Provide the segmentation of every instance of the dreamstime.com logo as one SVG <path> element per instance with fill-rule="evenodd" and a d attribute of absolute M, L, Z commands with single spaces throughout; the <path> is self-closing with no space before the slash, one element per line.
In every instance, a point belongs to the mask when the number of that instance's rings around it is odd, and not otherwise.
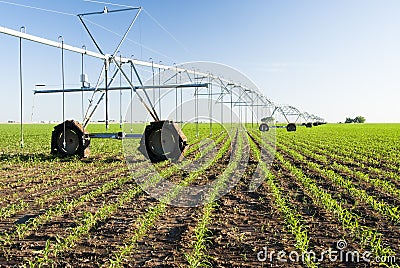
<path fill-rule="evenodd" d="M 312 250 L 301 253 L 296 251 L 292 251 L 288 252 L 284 250 L 278 251 L 270 250 L 269 252 L 268 247 L 263 247 L 263 249 L 257 253 L 257 260 L 261 262 L 273 262 L 294 263 L 305 262 L 310 261 L 315 263 L 326 262 L 358 263 L 364 262 L 365 263 L 384 263 L 388 264 L 392 263 L 396 263 L 396 256 L 373 256 L 373 253 L 369 251 L 360 252 L 355 250 L 346 250 L 347 246 L 347 242 L 344 240 L 339 240 L 336 244 L 336 249 L 329 248 L 328 250 L 324 250 L 319 254 Z"/>

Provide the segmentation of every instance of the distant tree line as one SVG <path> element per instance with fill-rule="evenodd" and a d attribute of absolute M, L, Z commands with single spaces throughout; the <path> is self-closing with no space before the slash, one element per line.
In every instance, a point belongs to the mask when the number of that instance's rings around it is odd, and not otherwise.
<path fill-rule="evenodd" d="M 346 117 L 345 123 L 364 123 L 366 121 L 365 117 L 362 116 L 358 116 L 353 119 L 348 117 L 347 119 Z"/>

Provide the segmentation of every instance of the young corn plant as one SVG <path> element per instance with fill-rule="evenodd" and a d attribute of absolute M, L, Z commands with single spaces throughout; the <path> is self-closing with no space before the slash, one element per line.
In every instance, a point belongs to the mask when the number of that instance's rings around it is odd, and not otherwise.
<path fill-rule="evenodd" d="M 184 254 L 187 260 L 190 267 L 203 267 L 212 266 L 208 260 L 209 258 L 207 254 L 207 244 L 208 238 L 210 231 L 207 227 L 212 221 L 212 213 L 217 204 L 214 200 L 222 188 L 235 170 L 239 163 L 242 157 L 243 147 L 243 143 L 242 132 L 237 139 L 237 147 L 235 151 L 234 160 L 229 163 L 225 171 L 222 175 L 218 177 L 218 182 L 211 193 L 208 197 L 208 200 L 202 210 L 203 214 L 195 228 L 194 231 L 195 240 L 192 244 L 192 251 L 188 254 Z"/>
<path fill-rule="evenodd" d="M 169 192 L 161 199 L 159 204 L 154 206 L 150 207 L 145 214 L 141 215 L 136 221 L 135 226 L 138 226 L 134 231 L 131 237 L 125 241 L 125 245 L 119 248 L 117 252 L 114 253 L 114 257 L 108 261 L 110 267 L 123 267 L 123 264 L 126 259 L 126 257 L 130 255 L 137 245 L 137 242 L 145 236 L 150 228 L 154 225 L 155 222 L 162 213 L 164 213 L 167 208 L 167 203 L 173 198 L 178 195 L 182 187 L 188 185 L 199 177 L 206 169 L 210 167 L 214 164 L 220 159 L 228 152 L 231 142 L 229 137 L 225 142 L 222 147 L 214 157 L 214 158 L 208 161 L 201 166 L 196 171 L 189 173 L 188 177 L 180 183 Z M 206 148 L 206 151 L 212 149 L 214 145 L 212 143 L 209 148 Z"/>
<path fill-rule="evenodd" d="M 398 223 L 400 218 L 400 214 L 398 212 L 398 207 L 392 206 L 383 201 L 378 201 L 375 197 L 371 196 L 364 190 L 356 187 L 351 180 L 343 178 L 343 177 L 333 171 L 323 167 L 320 165 L 312 162 L 306 161 L 304 156 L 293 150 L 281 144 L 279 146 L 286 152 L 290 155 L 303 162 L 307 162 L 305 164 L 309 169 L 314 171 L 324 177 L 328 179 L 336 185 L 345 189 L 354 197 L 366 203 L 379 213 L 393 221 L 393 222 Z"/>
<path fill-rule="evenodd" d="M 77 222 L 77 227 L 73 228 L 68 236 L 64 238 L 58 238 L 56 243 L 52 245 L 52 251 L 43 251 L 40 257 L 36 257 L 35 264 L 48 264 L 51 257 L 55 257 L 62 252 L 65 251 L 74 246 L 75 242 L 79 240 L 82 236 L 86 234 L 100 221 L 102 221 L 108 218 L 119 208 L 128 202 L 129 202 L 141 192 L 144 185 L 141 185 L 141 187 L 137 186 L 120 196 L 117 201 L 108 205 L 104 205 L 94 214 L 86 212 L 81 220 Z M 149 217 L 144 219 L 142 230 L 139 230 L 138 234 L 141 234 L 149 228 L 155 216 L 158 216 L 164 208 L 159 206 L 158 210 L 150 210 Z M 171 166 L 160 173 L 159 176 L 154 176 L 148 183 L 147 187 L 154 185 L 163 177 L 169 176 L 177 170 L 175 166 Z M 208 150 L 211 150 L 213 145 L 210 145 Z M 164 164 L 158 164 L 161 168 Z"/>
<path fill-rule="evenodd" d="M 256 134 L 252 134 L 249 138 L 250 145 L 252 152 L 259 164 L 259 167 L 263 175 L 268 186 L 274 197 L 274 203 L 278 210 L 283 216 L 285 218 L 285 222 L 287 226 L 295 238 L 296 243 L 295 246 L 302 254 L 309 252 L 309 241 L 308 232 L 306 228 L 302 223 L 302 219 L 300 215 L 290 206 L 290 200 L 288 200 L 283 196 L 281 191 L 276 184 L 276 178 L 267 166 L 265 162 L 261 158 L 260 151 L 255 143 L 252 139 L 253 137 L 261 145 L 261 140 L 259 136 L 256 136 Z M 304 261 L 307 267 L 318 267 L 318 263 L 316 263 L 311 259 L 309 254 L 304 254 L 305 258 Z M 272 153 L 271 147 L 265 144 L 264 143 L 264 148 L 268 150 Z"/>

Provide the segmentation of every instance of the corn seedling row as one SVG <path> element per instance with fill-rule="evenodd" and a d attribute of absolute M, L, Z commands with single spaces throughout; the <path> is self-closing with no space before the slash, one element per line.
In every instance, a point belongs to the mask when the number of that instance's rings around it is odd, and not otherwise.
<path fill-rule="evenodd" d="M 294 158 L 302 162 L 311 170 L 319 174 L 325 178 L 330 180 L 334 184 L 338 186 L 347 190 L 350 195 L 369 205 L 369 206 L 382 215 L 388 218 L 397 224 L 400 218 L 398 207 L 393 206 L 388 204 L 384 201 L 378 201 L 374 196 L 370 196 L 365 190 L 357 188 L 357 186 L 353 184 L 352 180 L 344 178 L 335 172 L 316 163 L 307 161 L 304 156 L 289 148 L 285 146 L 281 143 L 279 147 Z"/>
<path fill-rule="evenodd" d="M 41 251 L 41 256 L 36 258 L 34 262 L 30 261 L 30 265 L 34 266 L 38 265 L 39 266 L 51 263 L 51 257 L 55 257 L 62 252 L 74 246 L 74 245 L 81 237 L 89 232 L 99 221 L 103 221 L 107 219 L 118 209 L 130 201 L 139 194 L 143 192 L 143 188 L 154 186 L 161 178 L 170 176 L 179 170 L 175 165 L 165 169 L 155 176 L 152 176 L 150 180 L 146 182 L 146 185 L 137 186 L 120 195 L 116 201 L 110 204 L 102 206 L 96 213 L 85 212 L 83 218 L 76 223 L 77 227 L 73 228 L 68 236 L 64 238 L 58 237 L 55 244 L 48 240 L 45 249 Z M 168 161 L 157 164 L 158 169 L 164 167 Z M 221 142 L 227 135 L 222 134 L 216 142 Z M 214 145 L 210 145 L 206 150 L 211 150 Z M 198 149 L 198 146 L 193 146 L 193 150 Z M 195 156 L 200 158 L 200 152 Z M 182 162 L 179 167 L 183 167 Z M 190 163 L 188 160 L 186 164 Z M 144 164 L 140 163 L 138 164 L 142 165 Z"/>
<path fill-rule="evenodd" d="M 334 214 L 342 224 L 345 229 L 350 231 L 353 236 L 359 239 L 362 245 L 369 246 L 372 252 L 375 256 L 393 256 L 396 254 L 390 246 L 385 246 L 382 240 L 382 234 L 375 230 L 367 226 L 364 226 L 359 223 L 358 217 L 345 208 L 328 193 L 317 185 L 314 180 L 304 175 L 303 171 L 295 166 L 287 160 L 279 153 L 277 152 L 275 156 L 281 165 L 291 173 L 302 186 L 303 190 L 309 194 L 315 204 Z M 259 139 L 260 144 L 266 148 L 269 147 L 263 140 Z M 395 263 L 392 267 L 399 267 Z"/>
<path fill-rule="evenodd" d="M 146 213 L 140 216 L 139 217 L 134 226 L 138 226 L 133 232 L 133 234 L 118 251 L 114 253 L 114 258 L 109 260 L 110 264 L 110 267 L 121 267 L 126 257 L 130 255 L 137 245 L 137 242 L 144 237 L 149 229 L 153 226 L 155 222 L 161 214 L 165 212 L 167 205 L 171 199 L 178 195 L 180 191 L 183 187 L 188 185 L 199 177 L 206 169 L 210 167 L 223 157 L 228 151 L 230 147 L 232 139 L 228 138 L 213 159 L 205 163 L 200 167 L 196 171 L 189 173 L 188 177 L 185 179 L 175 187 L 162 198 L 161 199 L 159 204 L 149 208 Z"/>
<path fill-rule="evenodd" d="M 261 170 L 269 189 L 274 197 L 274 204 L 278 210 L 283 216 L 286 224 L 289 229 L 293 235 L 296 242 L 295 246 L 305 257 L 304 261 L 307 267 L 318 267 L 318 265 L 311 260 L 309 255 L 305 254 L 310 250 L 309 245 L 310 240 L 309 239 L 307 228 L 302 224 L 303 220 L 301 216 L 290 205 L 290 201 L 282 195 L 282 190 L 278 187 L 276 182 L 277 180 L 276 178 L 267 166 L 265 162 L 261 160 L 260 150 L 257 146 L 252 139 L 253 138 L 259 143 L 261 144 L 261 139 L 253 133 L 249 138 L 252 151 L 258 161 L 260 170 Z M 268 150 L 268 152 L 272 154 L 274 153 L 270 146 L 264 144 L 264 149 Z"/>

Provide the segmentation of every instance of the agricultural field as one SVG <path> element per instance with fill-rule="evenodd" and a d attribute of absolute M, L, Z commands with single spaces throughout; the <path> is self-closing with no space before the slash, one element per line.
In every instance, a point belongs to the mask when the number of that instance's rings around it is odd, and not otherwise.
<path fill-rule="evenodd" d="M 376 267 L 380 266 L 399 267 L 400 259 L 400 124 L 328 124 L 311 128 L 299 127 L 296 132 L 288 132 L 284 129 L 276 129 L 276 136 L 269 132 L 260 132 L 256 126 L 226 131 L 216 124 L 210 137 L 208 124 L 199 124 L 200 135 L 196 137 L 194 124 L 183 128 L 190 145 L 183 162 L 176 164 L 166 161 L 150 167 L 141 154 L 126 159 L 122 142 L 117 140 L 92 140 L 90 157 L 83 160 L 76 157 L 60 159 L 49 154 L 52 125 L 25 125 L 25 148 L 19 148 L 19 126 L 10 124 L 0 125 L 0 267 L 216 267 Z M 168 204 L 184 185 L 201 185 L 214 181 L 214 187 L 201 206 L 176 206 Z M 176 183 L 177 187 L 157 200 L 137 184 L 135 178 L 146 178 L 153 187 L 160 176 Z M 246 170 L 229 192 L 221 197 L 216 198 L 223 187 L 228 184 L 239 166 Z M 89 131 L 103 131 L 104 125 L 90 125 Z M 249 186 L 255 178 L 261 184 L 250 192 Z M 183 168 L 196 161 L 198 167 L 189 171 Z M 142 125 L 135 125 L 135 130 L 143 129 Z M 118 126 L 112 125 L 113 131 L 119 131 Z"/>

